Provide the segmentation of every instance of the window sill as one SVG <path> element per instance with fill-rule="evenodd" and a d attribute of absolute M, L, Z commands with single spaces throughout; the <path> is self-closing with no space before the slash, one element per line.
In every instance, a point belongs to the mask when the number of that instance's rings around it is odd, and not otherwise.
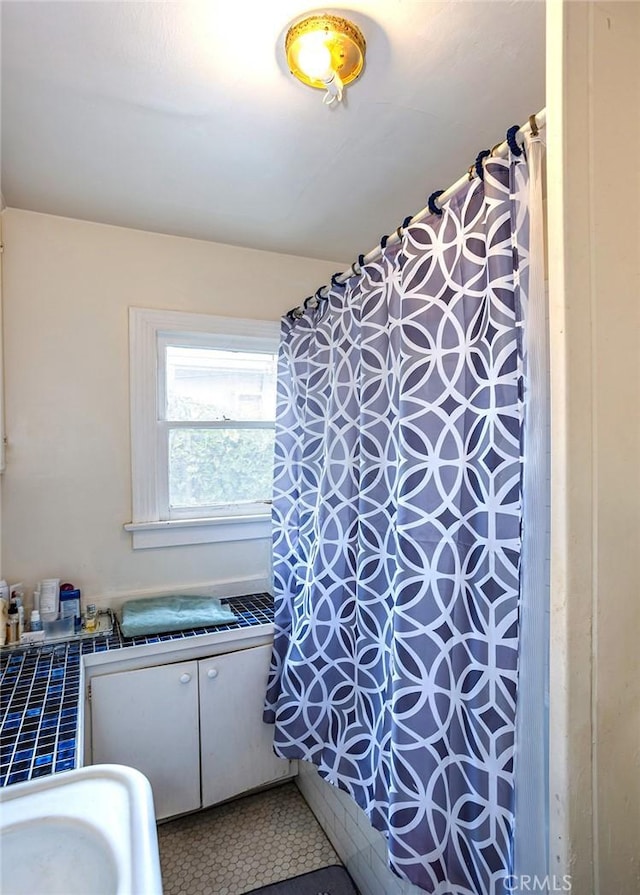
<path fill-rule="evenodd" d="M 124 529 L 132 534 L 132 549 L 140 549 L 260 539 L 270 539 L 272 532 L 271 517 L 269 513 L 262 515 L 240 516 L 228 516 L 212 518 L 175 520 L 124 524 Z"/>

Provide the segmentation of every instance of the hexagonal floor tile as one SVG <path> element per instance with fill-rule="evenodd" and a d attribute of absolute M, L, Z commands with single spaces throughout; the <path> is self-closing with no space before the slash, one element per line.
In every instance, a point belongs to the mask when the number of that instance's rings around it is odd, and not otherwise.
<path fill-rule="evenodd" d="M 313 870 L 341 862 L 295 785 L 288 783 L 278 787 L 161 824 L 158 833 L 164 895 L 240 895 L 253 889 Z"/>

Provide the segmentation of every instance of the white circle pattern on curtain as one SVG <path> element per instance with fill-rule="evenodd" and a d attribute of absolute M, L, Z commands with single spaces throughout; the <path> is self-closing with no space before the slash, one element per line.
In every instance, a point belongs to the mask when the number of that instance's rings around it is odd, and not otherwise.
<path fill-rule="evenodd" d="M 514 730 L 517 689 L 523 367 L 521 340 L 527 269 L 527 162 L 512 158 L 487 162 L 484 183 L 476 180 L 447 204 L 442 215 L 408 227 L 402 240 L 301 319 L 283 321 L 279 368 L 274 507 L 274 574 L 277 636 L 264 720 L 275 722 L 275 750 L 282 757 L 314 761 L 323 777 L 349 793 L 388 838 L 390 866 L 401 876 L 437 895 L 502 895 L 512 866 L 514 782 Z"/>

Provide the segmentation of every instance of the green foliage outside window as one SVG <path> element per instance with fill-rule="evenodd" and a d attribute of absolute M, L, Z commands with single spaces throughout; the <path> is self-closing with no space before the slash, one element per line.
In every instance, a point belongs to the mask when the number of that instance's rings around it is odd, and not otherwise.
<path fill-rule="evenodd" d="M 169 446 L 169 468 L 170 502 L 173 507 L 192 507 L 253 501 L 270 500 L 272 495 L 273 473 L 274 432 L 270 429 L 197 429 L 175 428 L 170 431 Z M 172 406 L 169 418 L 215 420 L 214 408 L 194 402 L 188 398 L 175 399 L 187 405 L 180 409 Z"/>

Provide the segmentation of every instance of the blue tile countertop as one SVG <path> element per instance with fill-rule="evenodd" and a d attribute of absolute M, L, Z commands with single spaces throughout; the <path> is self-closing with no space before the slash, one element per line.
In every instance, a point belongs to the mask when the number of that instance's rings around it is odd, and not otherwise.
<path fill-rule="evenodd" d="M 80 703 L 81 658 L 89 653 L 109 652 L 144 645 L 188 640 L 199 635 L 216 633 L 273 623 L 273 599 L 268 593 L 260 593 L 224 600 L 238 617 L 238 622 L 152 636 L 123 637 L 117 624 L 112 634 L 3 651 L 0 655 L 0 787 L 76 767 L 78 763 L 78 727 Z"/>

